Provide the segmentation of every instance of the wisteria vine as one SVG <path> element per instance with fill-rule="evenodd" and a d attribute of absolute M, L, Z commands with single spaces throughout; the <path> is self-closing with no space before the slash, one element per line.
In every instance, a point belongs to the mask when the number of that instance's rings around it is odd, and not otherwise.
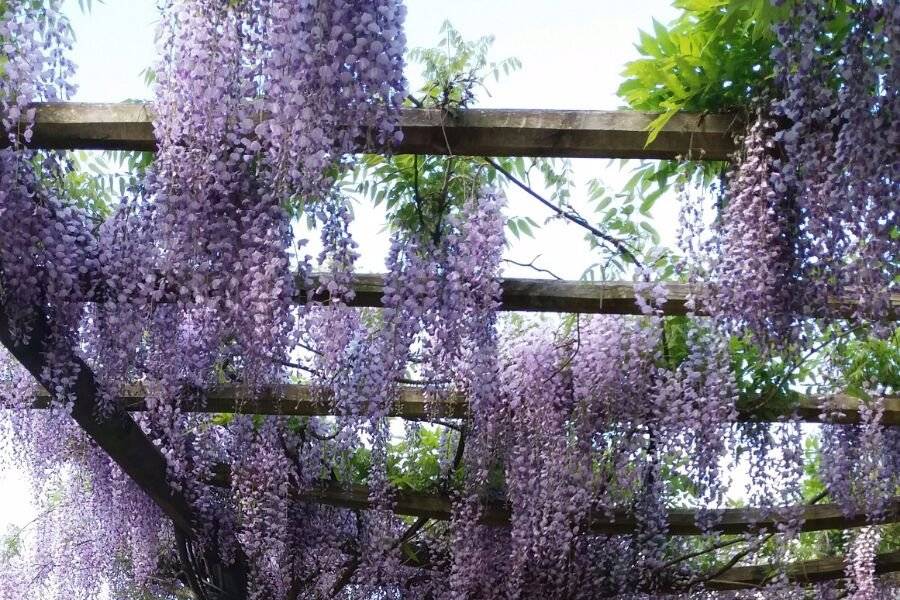
<path fill-rule="evenodd" d="M 405 8 L 400 0 L 164 0 L 161 5 L 154 128 L 159 147 L 153 166 L 101 225 L 60 193 L 71 167 L 65 155 L 31 150 L 35 103 L 71 97 L 70 30 L 58 0 L 0 2 L 0 38 L 6 58 L 0 78 L 0 121 L 10 144 L 0 149 L 0 323 L 16 345 L 45 332 L 44 410 L 36 410 L 32 377 L 6 353 L 0 361 L 0 450 L 15 466 L 27 465 L 40 512 L 30 552 L 19 552 L 0 575 L 2 597 L 94 597 L 102 591 L 173 598 L 187 588 L 199 598 L 392 598 L 803 597 L 784 566 L 802 528 L 805 503 L 831 496 L 848 517 L 864 515 L 868 526 L 844 539 L 848 590 L 859 600 L 876 600 L 897 590 L 875 576 L 876 553 L 896 507 L 900 436 L 882 424 L 887 389 L 874 386 L 856 427 L 827 422 L 840 416 L 827 404 L 821 438 L 823 493 L 805 499 L 803 431 L 792 417 L 775 425 L 746 423 L 730 343 L 745 332 L 772 355 L 805 346 L 807 316 L 833 316 L 835 297 L 855 301 L 837 312 L 869 325 L 888 317 L 896 276 L 900 11 L 886 2 L 850 2 L 851 25 L 839 48 L 830 48 L 829 13 L 817 3 L 798 1 L 777 31 L 778 99 L 762 107 L 730 175 L 714 237 L 699 244 L 698 206 L 684 212 L 695 282 L 712 256 L 711 285 L 698 301 L 713 317 L 681 321 L 661 316 L 667 290 L 647 272 L 636 287 L 641 316 L 564 317 L 553 324 L 499 317 L 506 198 L 477 173 L 460 198 L 423 198 L 414 190 L 420 226 L 392 231 L 381 310 L 354 309 L 354 269 L 360 251 L 352 236 L 353 206 L 338 184 L 360 150 L 388 152 L 402 137 L 398 113 L 404 98 Z M 83 367 L 96 375 L 98 416 L 123 413 L 122 390 L 138 385 L 145 406 L 134 418 L 165 459 L 169 486 L 186 499 L 197 520 L 193 531 L 177 528 L 70 417 L 73 383 Z M 213 389 L 228 385 L 247 407 L 299 380 L 336 414 L 331 417 L 205 413 Z M 725 535 L 719 519 L 738 478 L 747 481 L 742 493 L 778 526 Z M 777 564 L 761 591 L 718 594 L 713 590 L 733 565 L 764 560 Z M 448 521 L 394 514 L 406 489 L 445 502 Z M 426 398 L 426 423 L 398 423 L 389 417 L 396 402 L 412 392 Z M 301 211 L 320 228 L 322 251 L 306 257 L 294 215 Z M 693 507 L 695 537 L 671 535 L 673 510 Z M 332 491 L 353 492 L 368 511 L 332 505 L 314 498 Z M 463 396 L 468 400 L 464 418 L 437 418 L 442 407 Z M 426 222 L 420 203 L 437 200 L 436 223 Z M 595 530 L 617 519 L 633 524 L 616 534 Z M 814 592 L 828 598 L 841 590 L 824 585 Z M 840 52 L 843 60 L 829 62 L 822 49 Z"/>

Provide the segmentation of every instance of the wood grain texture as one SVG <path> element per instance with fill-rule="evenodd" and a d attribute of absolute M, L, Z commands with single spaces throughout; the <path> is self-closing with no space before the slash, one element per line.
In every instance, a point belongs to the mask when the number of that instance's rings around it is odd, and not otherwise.
<path fill-rule="evenodd" d="M 251 391 L 238 386 L 218 386 L 202 395 L 202 401 L 183 403 L 182 410 L 188 412 L 228 413 L 275 415 L 320 416 L 336 415 L 337 410 L 331 401 L 304 384 L 285 384 Z M 428 402 L 420 387 L 403 385 L 399 387 L 398 397 L 392 405 L 390 415 L 409 419 L 462 418 L 468 416 L 468 401 L 462 396 L 452 396 L 445 400 Z M 860 403 L 858 399 L 843 393 L 825 397 L 815 396 L 799 398 L 796 413 L 801 422 L 822 423 L 823 406 L 827 403 L 831 410 L 839 412 L 841 416 L 828 419 L 829 423 L 851 424 L 860 422 Z M 145 410 L 143 389 L 137 387 L 124 390 L 119 398 L 122 406 L 131 411 Z M 886 426 L 900 426 L 900 397 L 890 396 L 884 399 L 885 409 L 881 423 Z M 754 414 L 738 413 L 738 421 L 776 421 L 781 419 L 780 414 L 764 417 Z M 49 395 L 39 390 L 33 408 L 46 408 L 49 404 Z M 367 406 L 359 406 L 360 414 L 366 414 Z"/>
<path fill-rule="evenodd" d="M 643 313 L 636 299 L 640 292 L 640 284 L 629 281 L 580 281 L 526 278 L 503 278 L 501 284 L 500 311 L 580 313 L 585 314 L 618 314 L 639 315 Z M 381 307 L 385 276 L 381 274 L 353 274 L 352 285 L 355 295 L 349 305 L 357 307 Z M 687 314 L 688 309 L 686 302 L 691 294 L 699 295 L 703 290 L 684 283 L 661 282 L 666 291 L 667 300 L 660 308 L 663 315 L 678 316 Z M 297 280 L 298 293 L 296 301 L 302 303 L 312 300 L 327 301 L 327 295 L 318 294 L 319 280 L 314 275 L 311 288 L 305 290 L 301 281 Z M 825 316 L 844 317 L 852 315 L 855 304 L 851 299 L 834 298 Z M 891 311 L 887 317 L 900 320 L 900 292 L 890 296 Z M 702 306 L 698 306 L 696 314 L 706 314 Z"/>
<path fill-rule="evenodd" d="M 732 567 L 715 578 L 703 579 L 702 589 L 719 591 L 740 590 L 748 590 L 764 586 L 781 572 L 775 565 L 767 564 Z M 802 585 L 842 579 L 846 577 L 846 556 L 833 556 L 824 558 L 793 562 L 784 565 L 784 571 L 789 581 Z M 403 560 L 406 565 L 421 568 L 432 569 L 436 568 L 430 547 L 420 544 L 403 544 Z M 876 554 L 874 558 L 875 572 L 877 576 L 900 572 L 900 550 Z M 681 587 L 666 584 L 646 591 L 650 593 L 660 593 L 683 594 L 690 590 Z M 700 589 L 702 585 L 696 585 L 691 589 Z"/>
<path fill-rule="evenodd" d="M 681 113 L 671 119 L 652 144 L 647 145 L 648 127 L 657 115 L 630 111 L 589 111 L 513 109 L 467 109 L 455 117 L 435 109 L 402 109 L 400 121 L 405 140 L 393 151 L 399 154 L 442 154 L 504 156 L 667 159 L 683 156 L 697 159 L 726 160 L 734 149 L 733 132 L 740 129 L 732 115 L 702 115 L 694 113 Z M 153 109 L 150 103 L 39 103 L 31 147 L 62 149 L 139 150 L 153 151 L 156 147 L 152 124 Z"/>
<path fill-rule="evenodd" d="M 785 566 L 786 577 L 794 583 L 809 584 L 845 578 L 846 559 L 842 555 L 826 558 L 790 563 Z M 719 577 L 708 582 L 705 587 L 714 590 L 736 590 L 753 588 L 764 585 L 778 575 L 779 570 L 772 565 L 752 565 L 732 568 Z M 875 575 L 881 575 L 900 571 L 900 550 L 875 555 Z"/>
<path fill-rule="evenodd" d="M 718 523 L 713 529 L 725 534 L 739 534 L 761 531 L 771 531 L 778 527 L 779 519 L 769 511 L 757 508 L 741 508 L 717 510 Z M 395 493 L 393 511 L 398 515 L 446 520 L 450 519 L 453 501 L 447 496 L 401 491 Z M 371 507 L 368 487 L 358 485 L 343 487 L 326 485 L 298 493 L 298 500 L 363 511 Z M 802 531 L 816 531 L 854 528 L 866 525 L 868 520 L 862 513 L 847 518 L 835 504 L 805 506 Z M 623 511 L 616 511 L 611 515 L 594 515 L 587 526 L 593 533 L 606 535 L 629 534 L 637 530 L 638 524 L 633 516 Z M 670 510 L 668 514 L 669 534 L 691 536 L 705 534 L 696 524 L 697 512 L 692 510 Z M 502 527 L 510 524 L 510 511 L 505 507 L 487 506 L 483 509 L 482 520 L 485 525 Z M 900 498 L 896 497 L 888 504 L 886 522 L 897 522 L 900 518 Z"/>
<path fill-rule="evenodd" d="M 637 300 L 640 290 L 638 283 L 627 281 L 578 281 L 523 278 L 505 278 L 500 281 L 502 291 L 499 310 L 505 311 L 640 315 L 642 312 Z M 355 295 L 348 303 L 352 307 L 382 308 L 385 275 L 356 273 L 352 277 L 351 286 Z M 660 314 L 668 316 L 686 315 L 688 311 L 687 299 L 703 291 L 686 284 L 673 282 L 662 282 L 668 300 L 660 307 Z M 325 302 L 329 300 L 327 294 L 320 292 L 320 278 L 315 274 L 307 288 L 301 278 L 296 281 L 295 302 L 302 304 L 312 301 Z M 102 282 L 85 283 L 85 297 L 72 299 L 79 301 L 103 301 L 106 294 Z M 852 315 L 854 308 L 853 301 L 835 299 L 825 316 L 840 317 Z M 894 319 L 900 318 L 900 294 L 893 294 L 890 299 L 892 310 L 888 317 Z M 178 302 L 176 287 L 163 285 L 168 291 L 157 303 Z M 703 307 L 699 306 L 695 314 L 704 315 Z"/>

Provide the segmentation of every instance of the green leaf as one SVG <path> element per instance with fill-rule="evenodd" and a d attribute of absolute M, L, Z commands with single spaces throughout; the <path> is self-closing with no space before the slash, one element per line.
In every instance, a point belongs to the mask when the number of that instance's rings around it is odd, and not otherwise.
<path fill-rule="evenodd" d="M 642 229 L 649 233 L 654 244 L 660 244 L 660 236 L 656 230 L 651 224 L 645 221 L 641 221 L 639 224 Z"/>
<path fill-rule="evenodd" d="M 666 188 L 660 186 L 658 189 L 645 196 L 642 201 L 639 209 L 640 213 L 648 217 L 656 201 L 662 194 Z"/>
<path fill-rule="evenodd" d="M 604 210 L 612 201 L 612 197 L 607 196 L 599 201 L 595 209 L 596 212 L 600 212 Z"/>
<path fill-rule="evenodd" d="M 518 227 L 521 232 L 525 235 L 530 238 L 535 237 L 527 221 L 521 218 L 518 223 Z"/>
<path fill-rule="evenodd" d="M 669 121 L 680 111 L 677 107 L 672 109 L 669 109 L 657 116 L 648 126 L 649 134 L 644 147 L 646 148 L 655 141 L 658 135 Z"/>

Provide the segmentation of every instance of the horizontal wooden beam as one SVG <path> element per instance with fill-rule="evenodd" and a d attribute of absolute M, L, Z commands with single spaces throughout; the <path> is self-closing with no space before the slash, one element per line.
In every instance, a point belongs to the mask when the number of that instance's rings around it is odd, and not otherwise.
<path fill-rule="evenodd" d="M 601 282 L 552 280 L 521 278 L 506 278 L 501 280 L 500 311 L 580 313 L 585 314 L 617 314 L 638 315 L 642 313 L 637 301 L 639 284 L 626 281 Z M 351 285 L 355 296 L 347 302 L 351 307 L 366 308 L 381 308 L 386 276 L 382 274 L 353 274 Z M 674 316 L 687 314 L 686 301 L 692 290 L 690 285 L 674 282 L 661 283 L 666 290 L 667 300 L 660 308 L 664 315 Z M 325 302 L 329 299 L 327 293 L 321 293 L 320 277 L 314 274 L 308 288 L 298 277 L 295 301 L 302 304 L 312 301 Z M 102 282 L 84 286 L 91 290 L 90 295 L 76 300 L 91 301 L 104 301 L 106 292 Z M 177 292 L 174 288 L 165 293 L 156 303 L 174 302 L 178 299 Z M 894 304 L 900 308 L 900 294 Z"/>
<path fill-rule="evenodd" d="M 576 313 L 589 314 L 642 314 L 637 299 L 640 284 L 626 281 L 595 282 L 520 278 L 506 278 L 501 280 L 500 310 L 505 311 Z M 354 274 L 352 285 L 356 296 L 349 302 L 352 307 L 381 307 L 385 284 L 383 274 Z M 686 315 L 686 301 L 692 290 L 691 286 L 682 283 L 668 282 L 663 284 L 667 292 L 667 300 L 661 308 L 664 315 Z M 327 297 L 313 293 L 303 292 L 297 300 L 301 302 L 312 300 L 325 301 Z M 314 277 L 312 290 L 318 288 L 318 279 Z M 896 303 L 900 307 L 900 295 Z"/>
<path fill-rule="evenodd" d="M 843 555 L 784 564 L 784 571 L 788 580 L 794 583 L 804 585 L 846 578 L 846 559 Z M 771 582 L 781 572 L 777 565 L 751 565 L 753 566 L 733 567 L 720 576 L 707 582 L 703 587 L 714 590 L 736 590 L 756 588 Z M 882 575 L 900 571 L 900 551 L 894 551 L 875 555 L 875 575 Z"/>
<path fill-rule="evenodd" d="M 642 311 L 637 301 L 643 284 L 627 281 L 580 281 L 522 278 L 506 278 L 501 280 L 502 292 L 500 310 L 505 311 L 576 313 L 587 314 L 620 314 L 641 315 Z M 349 304 L 356 307 L 381 307 L 385 276 L 381 274 L 354 274 L 352 286 L 356 296 Z M 662 315 L 673 316 L 685 315 L 687 311 L 686 301 L 692 293 L 696 295 L 703 291 L 688 284 L 673 282 L 660 282 L 661 286 L 666 290 L 666 301 L 660 308 Z M 827 317 L 849 316 L 853 313 L 855 301 L 836 298 L 831 302 Z M 900 293 L 895 293 L 890 296 L 891 311 L 888 317 L 900 320 Z M 325 301 L 328 297 L 304 291 L 296 298 L 300 302 L 314 300 Z M 318 277 L 314 277 L 312 289 L 319 289 Z M 647 292 L 643 290 L 643 296 L 647 298 Z M 702 308 L 696 313 L 704 314 Z M 300 281 L 297 288 L 303 288 Z"/>
<path fill-rule="evenodd" d="M 647 293 L 641 291 L 641 284 L 628 281 L 582 281 L 517 278 L 502 278 L 501 285 L 500 311 L 638 315 L 643 314 L 637 298 L 642 294 L 646 299 Z M 385 274 L 353 274 L 351 286 L 355 295 L 348 303 L 352 307 L 381 308 L 385 286 Z M 659 308 L 661 315 L 678 316 L 687 314 L 687 301 L 691 293 L 695 295 L 703 291 L 687 284 L 674 282 L 660 282 L 666 292 L 666 300 Z M 311 301 L 328 302 L 327 293 L 321 292 L 320 275 L 314 275 L 308 285 L 298 278 L 295 302 L 303 304 Z M 840 317 L 852 315 L 854 302 L 835 299 L 827 316 Z M 90 295 L 76 300 L 84 301 L 104 301 L 106 290 L 100 281 L 85 285 Z M 900 292 L 891 296 L 891 318 L 900 319 Z M 175 288 L 167 291 L 156 303 L 167 303 L 179 300 Z M 695 314 L 705 314 L 701 307 Z"/>
<path fill-rule="evenodd" d="M 296 416 L 322 416 L 335 415 L 337 410 L 333 403 L 314 391 L 310 386 L 302 384 L 287 384 L 256 390 L 245 389 L 239 386 L 218 386 L 206 392 L 202 402 L 185 404 L 181 410 L 188 412 L 228 413 Z M 399 386 L 398 396 L 391 409 L 391 416 L 413 419 L 448 418 L 465 418 L 468 414 L 468 401 L 460 396 L 453 396 L 445 400 L 428 401 L 420 388 L 413 386 Z M 860 419 L 860 401 L 856 398 L 842 393 L 825 397 L 800 397 L 796 409 L 797 415 L 801 421 L 811 423 L 836 423 L 847 424 L 858 423 Z M 885 408 L 881 423 L 887 426 L 900 426 L 900 397 L 890 396 L 884 399 Z M 131 411 L 145 410 L 143 389 L 135 387 L 123 391 L 120 400 L 122 406 Z M 746 413 L 737 415 L 740 421 L 780 420 L 779 416 L 772 416 L 765 419 L 757 415 Z M 825 421 L 820 417 L 826 402 L 831 411 L 842 413 L 840 417 Z M 49 406 L 49 398 L 45 393 L 39 392 L 33 408 L 43 408 Z M 364 413 L 366 407 L 360 407 Z"/>
<path fill-rule="evenodd" d="M 823 558 L 792 562 L 783 565 L 763 564 L 733 567 L 717 575 L 715 569 L 710 569 L 706 578 L 702 573 L 697 575 L 692 585 L 664 584 L 646 588 L 647 593 L 662 594 L 684 594 L 690 591 L 700 589 L 719 591 L 745 590 L 764 586 L 783 572 L 789 581 L 799 585 L 807 585 L 829 581 L 846 579 L 846 556 L 831 556 Z M 434 549 L 422 541 L 402 544 L 402 565 L 432 570 L 442 570 L 447 562 L 445 555 L 436 562 Z M 876 554 L 874 558 L 876 576 L 900 572 L 900 550 Z M 618 594 L 602 597 L 619 598 Z"/>
<path fill-rule="evenodd" d="M 703 115 L 696 113 L 681 113 L 674 116 L 651 144 L 647 144 L 649 124 L 659 115 L 629 111 L 599 111 L 508 109 L 467 109 L 454 116 L 436 109 L 407 108 L 401 111 L 400 122 L 405 138 L 393 152 L 401 154 L 448 154 L 482 156 L 506 156 L 671 159 L 682 155 L 698 159 L 725 160 L 734 150 L 733 133 L 737 128 L 733 115 Z M 150 103 L 39 103 L 31 147 L 54 149 L 155 150 L 156 146 L 152 128 L 153 108 Z"/>
<path fill-rule="evenodd" d="M 707 579 L 701 575 L 696 578 L 697 583 L 689 588 L 665 585 L 661 588 L 653 588 L 646 591 L 657 594 L 666 593 L 679 595 L 698 589 L 721 591 L 747 590 L 762 587 L 784 572 L 788 581 L 800 585 L 807 585 L 829 581 L 846 579 L 846 556 L 831 556 L 823 558 L 792 562 L 783 565 L 763 564 L 733 567 L 716 576 L 714 568 L 709 571 L 710 575 Z M 403 544 L 403 564 L 414 567 L 430 569 L 436 568 L 431 556 L 432 552 L 425 544 Z M 876 576 L 900 572 L 900 550 L 876 554 L 874 560 Z M 616 598 L 620 596 L 613 595 L 609 598 Z"/>
<path fill-rule="evenodd" d="M 717 510 L 718 521 L 713 530 L 721 533 L 738 535 L 751 532 L 776 530 L 780 522 L 771 511 L 758 508 L 737 508 Z M 448 496 L 444 496 L 401 491 L 393 495 L 394 500 L 393 511 L 398 515 L 429 518 L 442 521 L 450 520 L 452 511 L 452 499 Z M 372 507 L 368 487 L 357 485 L 346 487 L 328 485 L 298 493 L 298 500 L 363 511 Z M 854 528 L 867 525 L 868 521 L 864 513 L 846 517 L 836 504 L 808 505 L 804 509 L 804 521 L 801 530 L 806 532 Z M 610 535 L 629 534 L 637 530 L 638 524 L 634 516 L 622 511 L 617 511 L 613 516 L 599 515 L 590 520 L 589 529 L 596 534 Z M 669 534 L 690 536 L 706 534 L 697 525 L 697 510 L 670 510 L 668 514 Z M 485 525 L 502 527 L 510 525 L 510 511 L 505 508 L 489 506 L 483 509 L 482 521 Z M 888 505 L 886 523 L 900 521 L 900 497 L 894 497 Z"/>

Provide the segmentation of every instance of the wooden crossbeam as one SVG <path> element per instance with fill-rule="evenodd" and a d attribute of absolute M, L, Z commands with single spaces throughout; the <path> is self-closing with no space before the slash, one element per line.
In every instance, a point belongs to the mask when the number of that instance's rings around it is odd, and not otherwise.
<path fill-rule="evenodd" d="M 717 591 L 748 590 L 764 586 L 780 574 L 782 570 L 775 564 L 759 564 L 746 566 L 733 567 L 715 577 L 712 570 L 708 579 L 701 576 L 697 579 L 703 583 L 691 587 Z M 823 558 L 788 563 L 782 566 L 787 580 L 801 586 L 846 578 L 847 557 L 843 556 L 832 556 Z M 430 549 L 421 544 L 403 544 L 403 564 L 414 567 L 431 569 L 436 567 L 430 558 Z M 900 550 L 876 554 L 874 558 L 876 576 L 900 572 Z M 647 592 L 681 594 L 690 590 L 684 587 L 665 586 L 661 589 L 648 589 Z"/>
<path fill-rule="evenodd" d="M 696 113 L 679 113 L 672 118 L 651 144 L 647 144 L 649 124 L 659 115 L 629 111 L 598 111 L 510 109 L 466 109 L 455 117 L 436 109 L 402 109 L 400 120 L 405 139 L 393 152 L 400 154 L 448 154 L 482 156 L 508 156 L 669 159 L 681 156 L 712 160 L 726 160 L 734 150 L 733 132 L 739 129 L 733 115 L 704 115 Z M 55 149 L 153 150 L 157 147 L 152 128 L 153 108 L 150 103 L 41 103 L 34 105 L 37 109 L 32 147 Z"/>
<path fill-rule="evenodd" d="M 501 281 L 501 311 L 582 313 L 583 314 L 642 314 L 636 299 L 641 289 L 637 283 L 625 281 L 599 282 L 517 278 L 506 278 Z M 356 296 L 349 302 L 352 307 L 381 307 L 385 284 L 385 276 L 381 274 L 354 274 L 352 285 Z M 667 292 L 667 300 L 661 308 L 665 315 L 686 315 L 685 303 L 692 290 L 688 284 L 668 282 L 663 284 Z M 310 300 L 328 300 L 324 295 L 302 291 L 297 299 L 300 303 Z M 318 289 L 318 276 L 313 281 L 313 290 Z M 896 303 L 900 307 L 900 296 Z"/>
<path fill-rule="evenodd" d="M 626 281 L 582 281 L 517 278 L 503 278 L 501 282 L 500 311 L 638 315 L 642 312 L 637 300 L 640 295 L 647 296 L 638 283 Z M 348 303 L 352 307 L 367 308 L 381 308 L 386 276 L 382 274 L 353 274 L 351 285 L 355 295 Z M 661 314 L 667 316 L 681 316 L 687 314 L 687 301 L 690 295 L 702 291 L 687 284 L 672 282 L 660 282 L 666 293 L 666 301 L 659 308 Z M 308 287 L 298 277 L 295 301 L 302 304 L 311 301 L 328 302 L 328 295 L 320 291 L 320 276 L 314 274 Z M 827 316 L 846 317 L 853 313 L 855 301 L 835 299 Z M 91 291 L 78 301 L 103 301 L 106 293 L 103 284 L 95 282 L 85 287 Z M 890 301 L 892 308 L 889 318 L 900 319 L 900 293 L 892 295 Z M 178 300 L 177 292 L 173 289 L 166 292 L 156 303 L 168 303 Z M 701 307 L 695 314 L 705 315 Z"/>
<path fill-rule="evenodd" d="M 71 365 L 78 369 L 77 378 L 69 392 L 74 396 L 74 404 L 71 411 L 72 418 L 82 427 L 89 437 L 113 459 L 122 469 L 160 508 L 179 528 L 188 533 L 193 530 L 192 513 L 186 499 L 168 484 L 165 458 L 145 435 L 129 415 L 118 413 L 105 418 L 100 416 L 97 409 L 98 387 L 93 372 L 73 351 L 67 350 L 65 356 L 54 355 L 58 364 Z M 47 319 L 41 310 L 37 309 L 27 343 L 21 343 L 12 336 L 5 307 L 0 303 L 0 342 L 31 374 L 37 381 L 46 387 L 53 385 L 48 381 L 46 356 L 49 349 L 50 329 Z"/>
<path fill-rule="evenodd" d="M 780 522 L 775 513 L 758 508 L 741 508 L 716 510 L 719 521 L 713 529 L 724 534 L 738 535 L 752 532 L 776 530 Z M 404 516 L 423 517 L 445 521 L 451 519 L 452 499 L 447 496 L 401 491 L 394 494 L 393 513 Z M 298 493 L 298 500 L 363 511 L 372 507 L 367 486 L 356 485 L 345 487 L 328 485 Z M 839 506 L 834 504 L 804 506 L 804 521 L 801 530 L 806 532 L 853 528 L 868 525 L 868 520 L 864 514 L 858 514 L 848 517 L 843 514 Z M 588 528 L 595 534 L 613 535 L 634 533 L 638 526 L 634 516 L 622 511 L 617 511 L 612 515 L 597 515 L 591 519 Z M 697 510 L 678 510 L 668 511 L 669 534 L 690 536 L 706 534 L 697 525 Z M 502 527 L 510 525 L 510 511 L 504 507 L 488 506 L 483 509 L 482 521 L 485 525 Z M 894 497 L 889 504 L 885 523 L 900 522 L 900 497 Z"/>
<path fill-rule="evenodd" d="M 843 555 L 791 563 L 784 566 L 788 580 L 797 584 L 811 584 L 845 578 L 846 559 Z M 779 569 L 774 565 L 753 565 L 732 568 L 718 577 L 707 582 L 704 587 L 714 590 L 736 590 L 756 588 L 771 582 L 779 573 Z M 900 550 L 875 555 L 875 575 L 882 575 L 900 571 Z"/>
<path fill-rule="evenodd" d="M 643 313 L 637 301 L 643 284 L 626 281 L 580 281 L 520 278 L 501 279 L 502 292 L 500 310 L 507 311 L 578 313 L 585 314 L 619 314 L 638 315 Z M 358 307 L 381 307 L 385 276 L 381 274 L 354 274 L 352 286 L 356 296 L 348 304 Z M 660 308 L 662 315 L 673 316 L 685 315 L 687 311 L 686 301 L 691 294 L 697 295 L 701 290 L 684 283 L 670 282 L 660 282 L 666 293 L 666 301 Z M 856 302 L 851 299 L 836 298 L 831 301 L 828 316 L 847 316 L 852 315 Z M 900 293 L 895 293 L 890 296 L 891 318 L 900 320 Z M 302 290 L 296 300 L 303 302 L 310 300 L 327 300 L 326 296 Z M 317 275 L 313 280 L 312 290 L 317 290 L 319 279 Z M 643 290 L 643 296 L 647 300 L 647 292 Z M 704 314 L 702 307 L 697 314 Z M 298 288 L 303 288 L 298 280 Z"/>
<path fill-rule="evenodd" d="M 507 311 L 638 315 L 642 314 L 637 298 L 640 291 L 639 284 L 626 281 L 599 282 L 550 280 L 522 278 L 503 278 L 501 284 L 500 311 Z M 382 301 L 385 284 L 385 274 L 354 274 L 352 280 L 353 298 L 348 303 L 351 307 L 366 308 L 379 308 L 383 306 Z M 665 316 L 678 316 L 687 314 L 686 301 L 693 290 L 690 285 L 674 282 L 661 283 L 666 290 L 668 300 L 659 308 Z M 294 300 L 302 304 L 312 301 L 328 302 L 328 294 L 320 291 L 320 277 L 317 273 L 311 280 L 308 288 L 299 277 L 296 282 L 297 290 Z M 78 300 L 91 301 L 104 301 L 106 292 L 102 282 L 85 286 L 90 289 L 89 295 Z M 173 288 L 160 298 L 157 303 L 169 303 L 178 300 L 177 291 Z M 851 303 L 835 303 L 835 312 L 845 311 L 852 309 Z M 894 300 L 894 306 L 900 310 L 900 294 Z"/>
<path fill-rule="evenodd" d="M 219 386 L 204 393 L 203 402 L 185 403 L 181 410 L 188 412 L 226 413 L 297 416 L 322 416 L 335 415 L 338 411 L 330 400 L 325 399 L 310 386 L 302 384 L 287 384 L 252 390 L 236 386 Z M 465 418 L 468 414 L 468 401 L 462 396 L 452 396 L 446 400 L 429 401 L 418 386 L 399 386 L 398 395 L 392 406 L 390 415 L 414 420 L 436 418 Z M 842 393 L 826 397 L 800 396 L 795 412 L 801 421 L 811 423 L 836 423 L 847 424 L 858 423 L 860 419 L 860 401 L 856 398 Z M 123 391 L 119 398 L 121 405 L 131 411 L 145 410 L 143 390 L 138 386 Z M 887 426 L 900 426 L 900 397 L 890 396 L 884 399 L 885 408 L 881 423 Z M 738 413 L 739 421 L 777 421 L 780 417 L 774 415 L 766 418 L 750 413 Z M 50 405 L 50 400 L 46 392 L 38 392 L 33 408 L 44 408 Z M 825 421 L 821 417 L 825 404 L 841 415 Z M 364 414 L 367 407 L 360 406 Z"/>

